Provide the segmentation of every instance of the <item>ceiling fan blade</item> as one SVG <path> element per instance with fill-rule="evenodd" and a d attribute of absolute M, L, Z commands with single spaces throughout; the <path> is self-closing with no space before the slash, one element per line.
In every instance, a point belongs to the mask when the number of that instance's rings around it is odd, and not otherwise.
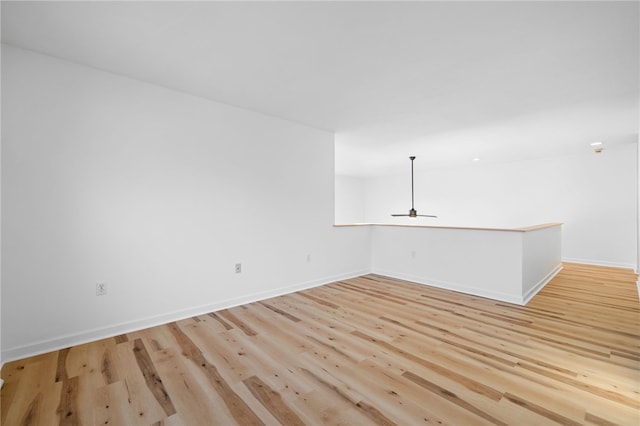
<path fill-rule="evenodd" d="M 423 215 L 419 214 L 416 216 L 424 217 L 437 218 L 437 216 L 433 215 Z"/>
<path fill-rule="evenodd" d="M 407 217 L 410 215 L 406 214 L 391 214 L 391 216 L 396 217 Z"/>

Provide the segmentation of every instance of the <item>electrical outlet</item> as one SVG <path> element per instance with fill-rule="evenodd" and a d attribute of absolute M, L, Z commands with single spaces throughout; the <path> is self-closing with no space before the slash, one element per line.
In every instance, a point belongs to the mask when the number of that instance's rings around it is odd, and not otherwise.
<path fill-rule="evenodd" d="M 307 262 L 311 262 L 311 254 L 307 254 L 306 260 Z"/>
<path fill-rule="evenodd" d="M 235 273 L 238 274 L 242 272 L 242 267 L 241 263 L 237 263 L 236 265 L 235 263 Z"/>
<path fill-rule="evenodd" d="M 96 283 L 96 295 L 98 296 L 102 296 L 107 294 L 107 286 L 106 282 L 100 282 Z"/>

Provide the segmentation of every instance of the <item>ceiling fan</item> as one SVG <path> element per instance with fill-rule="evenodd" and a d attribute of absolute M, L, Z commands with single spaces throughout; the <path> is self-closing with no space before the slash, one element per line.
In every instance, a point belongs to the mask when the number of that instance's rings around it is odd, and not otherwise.
<path fill-rule="evenodd" d="M 411 161 L 411 209 L 409 210 L 409 214 L 391 214 L 391 216 L 396 217 L 408 217 L 412 218 L 421 217 L 426 217 L 437 218 L 437 216 L 431 215 L 421 215 L 417 214 L 417 212 L 414 207 L 414 184 L 413 167 L 413 163 L 416 157 L 411 155 L 409 158 Z"/>

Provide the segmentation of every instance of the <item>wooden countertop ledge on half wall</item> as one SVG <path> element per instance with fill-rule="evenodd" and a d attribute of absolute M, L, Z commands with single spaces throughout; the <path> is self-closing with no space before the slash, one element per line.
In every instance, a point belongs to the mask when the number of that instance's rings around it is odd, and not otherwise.
<path fill-rule="evenodd" d="M 483 227 L 455 226 L 433 225 L 394 224 L 386 223 L 362 223 L 340 224 L 335 224 L 334 227 L 370 226 L 385 226 L 406 227 L 429 228 L 457 229 L 474 230 L 500 231 L 511 232 L 526 232 L 564 225 L 562 222 L 552 222 L 548 223 L 523 227 L 511 228 Z"/>

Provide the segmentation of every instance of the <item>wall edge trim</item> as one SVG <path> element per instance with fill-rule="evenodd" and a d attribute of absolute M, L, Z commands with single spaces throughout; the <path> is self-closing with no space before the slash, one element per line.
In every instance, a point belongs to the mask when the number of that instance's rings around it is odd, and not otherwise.
<path fill-rule="evenodd" d="M 607 261 L 590 259 L 568 258 L 563 257 L 561 262 L 584 264 L 586 265 L 603 266 L 621 268 L 635 270 L 636 268 L 635 264 Z"/>
<path fill-rule="evenodd" d="M 524 305 L 523 298 L 500 292 L 487 291 L 478 288 L 465 286 L 457 283 L 431 279 L 393 271 L 378 269 L 374 269 L 372 273 L 392 278 L 394 278 L 443 289 L 454 291 L 466 294 L 519 305 Z"/>
<path fill-rule="evenodd" d="M 551 271 L 537 283 L 527 292 L 523 296 L 523 305 L 528 304 L 531 299 L 551 281 L 563 268 L 562 262 Z"/>

